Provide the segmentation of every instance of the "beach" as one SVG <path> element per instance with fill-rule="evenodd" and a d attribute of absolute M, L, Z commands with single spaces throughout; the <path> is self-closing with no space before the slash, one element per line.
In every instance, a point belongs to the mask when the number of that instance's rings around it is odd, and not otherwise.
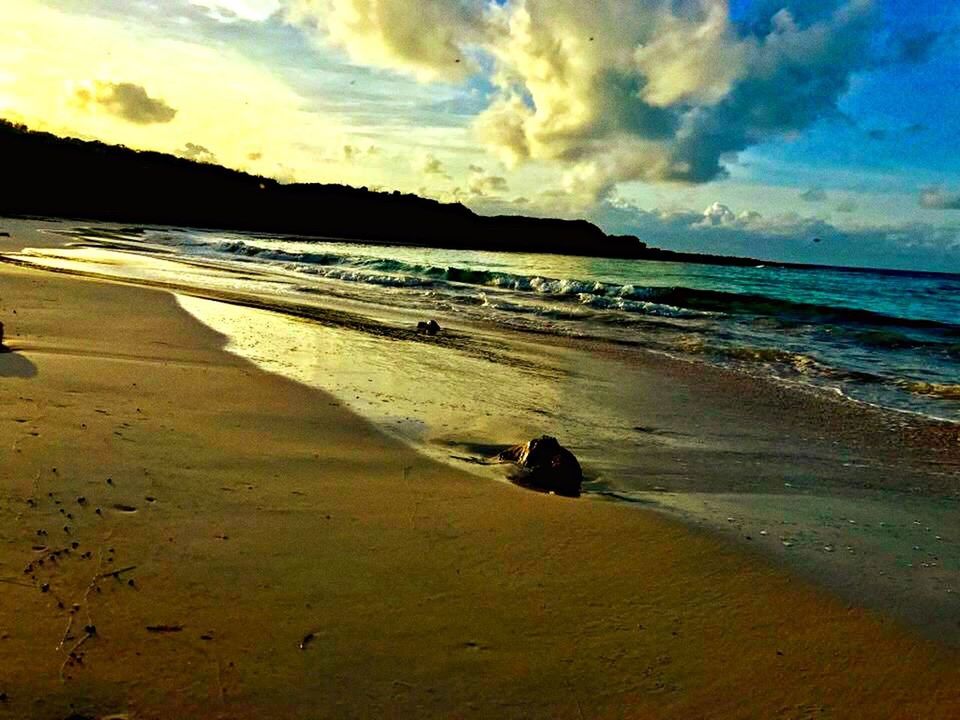
<path fill-rule="evenodd" d="M 1 355 L 0 566 L 0 717 L 258 718 L 263 717 L 723 717 L 950 718 L 960 713 L 955 595 L 940 584 L 920 591 L 830 580 L 823 564 L 785 561 L 789 547 L 772 527 L 776 548 L 759 548 L 761 527 L 745 527 L 745 516 L 785 492 L 783 475 L 715 468 L 713 494 L 675 480 L 668 489 L 681 511 L 671 516 L 643 507 L 662 477 L 624 502 L 537 494 L 457 467 L 384 430 L 345 399 L 243 356 L 239 337 L 220 334 L 185 309 L 176 292 L 207 302 L 229 300 L 252 312 L 275 312 L 229 292 L 80 276 L 0 263 L 0 312 L 11 353 Z M 956 433 L 948 426 L 908 420 L 894 432 L 888 415 L 861 408 L 840 410 L 790 394 L 778 403 L 769 391 L 718 371 L 651 360 L 641 368 L 656 429 L 678 414 L 675 404 L 698 388 L 714 414 L 670 430 L 694 435 L 698 421 L 774 428 L 743 440 L 757 454 L 797 458 L 796 445 L 807 443 L 812 458 L 788 482 L 801 488 L 804 476 L 823 483 L 820 492 L 863 508 L 863 492 L 882 510 L 942 507 L 948 524 L 955 479 Z M 46 224 L 4 220 L 0 251 L 63 246 L 63 239 L 37 231 Z M 533 428 L 495 418 L 478 423 L 493 444 L 525 440 Z M 681 444 L 659 445 L 646 472 L 669 456 L 690 454 L 695 478 L 712 464 Z M 914 546 L 912 521 L 897 515 L 898 541 Z M 837 455 L 871 459 L 870 467 L 841 467 Z M 943 530 L 939 540 L 947 557 L 960 535 Z M 835 530 L 852 533 L 849 514 L 838 509 Z M 597 350 L 597 363 L 632 363 Z M 880 516 L 859 519 L 882 537 Z M 691 507 L 705 500 L 714 510 L 694 514 Z M 750 499 L 728 511 L 731 496 Z"/>

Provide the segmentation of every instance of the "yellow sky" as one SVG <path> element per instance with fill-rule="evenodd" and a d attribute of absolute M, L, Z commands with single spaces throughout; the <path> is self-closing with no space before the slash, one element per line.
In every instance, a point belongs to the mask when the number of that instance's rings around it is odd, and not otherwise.
<path fill-rule="evenodd" d="M 42 129 L 141 148 L 178 152 L 189 142 L 211 149 L 221 163 L 269 174 L 286 175 L 295 167 L 299 176 L 342 178 L 349 170 L 296 150 L 290 137 L 321 138 L 332 148 L 343 148 L 350 134 L 333 118 L 302 110 L 303 99 L 271 74 L 229 49 L 157 37 L 112 19 L 71 14 L 24 0 L 5 0 L 0 5 L 0 27 L 4 27 L 4 40 L 0 45 L 0 115 Z M 95 84 L 133 82 L 177 111 L 174 122 L 136 124 L 96 106 L 77 102 L 77 90 L 95 88 Z M 251 160 L 251 154 L 260 154 L 261 160 Z"/>

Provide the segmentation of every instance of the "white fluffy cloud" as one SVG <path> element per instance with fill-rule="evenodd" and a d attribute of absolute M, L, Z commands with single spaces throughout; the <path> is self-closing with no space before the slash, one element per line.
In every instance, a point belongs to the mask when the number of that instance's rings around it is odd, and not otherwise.
<path fill-rule="evenodd" d="M 540 160 L 563 168 L 567 190 L 588 199 L 607 196 L 618 183 L 634 180 L 701 183 L 726 175 L 723 159 L 758 143 L 802 131 L 818 119 L 836 111 L 836 103 L 847 88 L 851 74 L 871 65 L 870 49 L 878 21 L 877 0 L 824 0 L 813 5 L 805 0 L 757 0 L 746 18 L 733 22 L 727 0 L 507 0 L 502 4 L 470 0 L 288 0 L 290 20 L 315 26 L 323 37 L 346 50 L 355 61 L 406 72 L 425 80 L 454 80 L 479 67 L 488 68 L 496 91 L 474 125 L 479 138 L 508 165 Z"/>
<path fill-rule="evenodd" d="M 312 27 L 323 39 L 346 50 L 353 59 L 366 64 L 397 69 L 410 73 L 425 81 L 463 79 L 473 67 L 463 49 L 466 45 L 479 41 L 484 29 L 483 19 L 484 4 L 473 0 L 287 0 L 287 17 L 291 22 Z"/>

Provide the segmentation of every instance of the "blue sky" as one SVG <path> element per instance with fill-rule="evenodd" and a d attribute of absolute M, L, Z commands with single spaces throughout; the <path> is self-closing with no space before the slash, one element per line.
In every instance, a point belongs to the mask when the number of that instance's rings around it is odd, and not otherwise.
<path fill-rule="evenodd" d="M 176 153 L 293 181 L 336 182 L 407 191 L 467 204 L 481 212 L 508 212 L 590 218 L 610 231 L 634 233 L 660 246 L 779 259 L 960 271 L 960 18 L 960 5 L 939 0 L 666 0 L 502 0 L 495 4 L 465 0 L 219 0 L 4 0 L 0 24 L 9 30 L 0 53 L 0 116 L 59 133 Z"/>

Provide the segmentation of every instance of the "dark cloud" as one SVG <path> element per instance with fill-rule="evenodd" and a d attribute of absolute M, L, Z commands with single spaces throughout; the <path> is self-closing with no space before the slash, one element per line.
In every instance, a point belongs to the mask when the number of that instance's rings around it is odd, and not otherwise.
<path fill-rule="evenodd" d="M 951 191 L 941 186 L 931 186 L 922 189 L 920 194 L 919 203 L 921 207 L 929 209 L 944 210 L 960 210 L 960 191 Z"/>
<path fill-rule="evenodd" d="M 799 197 L 806 202 L 815 203 L 825 202 L 828 198 L 826 193 L 823 188 L 815 187 L 807 190 L 799 194 Z"/>
<path fill-rule="evenodd" d="M 178 111 L 161 99 L 150 97 L 144 87 L 133 83 L 115 83 L 97 81 L 92 89 L 81 88 L 75 92 L 74 99 L 83 108 L 99 107 L 116 116 L 133 123 L 145 125 L 159 123 L 170 123 L 175 117 Z"/>

